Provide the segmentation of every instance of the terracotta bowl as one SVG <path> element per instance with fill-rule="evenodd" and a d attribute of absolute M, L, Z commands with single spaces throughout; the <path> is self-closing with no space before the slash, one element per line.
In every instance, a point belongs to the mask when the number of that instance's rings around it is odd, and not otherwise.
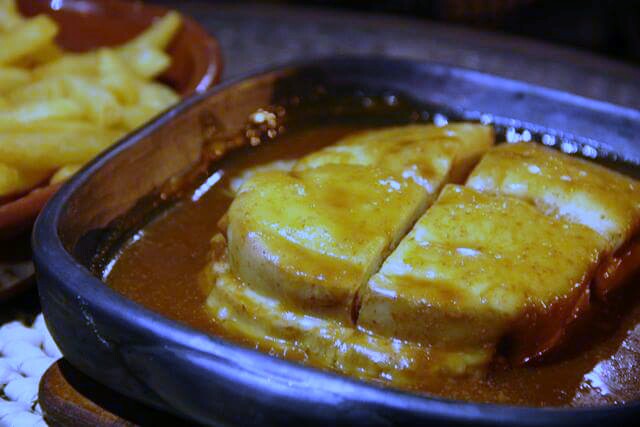
<path fill-rule="evenodd" d="M 60 24 L 60 32 L 57 38 L 58 43 L 67 50 L 80 52 L 103 46 L 110 46 L 120 44 L 134 37 L 152 23 L 154 19 L 165 14 L 168 9 L 135 1 L 113 0 L 18 0 L 18 5 L 21 13 L 26 16 L 41 14 L 47 14 Z M 201 92 L 219 81 L 222 68 L 220 50 L 217 42 L 194 21 L 183 15 L 183 27 L 174 39 L 168 50 L 172 58 L 172 65 L 159 79 L 170 86 L 184 97 L 196 92 Z M 31 227 L 37 215 L 47 201 L 55 192 L 59 186 L 54 185 L 38 188 L 18 198 L 7 200 L 0 199 L 0 240 L 10 238 Z"/>

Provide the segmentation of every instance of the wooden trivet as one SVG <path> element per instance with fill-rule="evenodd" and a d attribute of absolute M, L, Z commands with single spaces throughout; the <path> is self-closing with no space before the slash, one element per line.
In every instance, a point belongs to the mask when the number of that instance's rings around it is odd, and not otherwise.
<path fill-rule="evenodd" d="M 42 409 L 43 416 L 49 425 L 67 427 L 93 426 L 97 427 L 134 426 L 184 426 L 193 424 L 166 413 L 154 409 L 134 401 L 115 392 L 96 382 L 80 372 L 62 358 L 50 367 L 42 377 L 39 389 L 39 403 Z"/>

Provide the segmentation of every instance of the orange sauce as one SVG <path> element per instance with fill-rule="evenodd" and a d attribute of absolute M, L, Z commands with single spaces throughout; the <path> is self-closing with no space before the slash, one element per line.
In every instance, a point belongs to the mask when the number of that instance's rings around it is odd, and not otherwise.
<path fill-rule="evenodd" d="M 209 260 L 212 236 L 218 232 L 218 223 L 232 201 L 227 190 L 230 179 L 244 169 L 267 162 L 296 158 L 329 144 L 345 134 L 362 127 L 363 125 L 328 124 L 284 133 L 276 141 L 232 152 L 216 165 L 222 178 L 198 199 L 186 197 L 156 218 L 136 234 L 119 252 L 104 275 L 108 284 L 127 297 L 168 317 L 209 333 L 223 335 L 204 309 L 206 294 L 199 286 L 198 277 Z M 610 293 L 607 306 L 597 302 L 593 318 L 574 340 L 552 358 L 535 365 L 512 367 L 504 361 L 497 361 L 486 378 L 452 379 L 443 384 L 419 384 L 415 391 L 457 399 L 536 406 L 573 406 L 619 404 L 637 398 L 640 393 L 640 327 L 636 328 L 640 321 L 639 293 L 632 284 L 622 292 Z M 256 346 L 234 337 L 225 337 L 249 346 Z"/>

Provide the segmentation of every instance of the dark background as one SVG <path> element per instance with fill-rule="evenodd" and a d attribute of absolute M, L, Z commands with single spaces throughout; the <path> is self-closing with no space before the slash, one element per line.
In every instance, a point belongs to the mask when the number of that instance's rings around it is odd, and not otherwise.
<path fill-rule="evenodd" d="M 616 59 L 640 64 L 640 1 L 606 0 L 394 0 L 290 0 L 278 2 L 302 5 L 308 5 L 373 12 L 389 13 L 457 24 L 470 27 L 519 35 L 552 42 L 594 52 Z"/>

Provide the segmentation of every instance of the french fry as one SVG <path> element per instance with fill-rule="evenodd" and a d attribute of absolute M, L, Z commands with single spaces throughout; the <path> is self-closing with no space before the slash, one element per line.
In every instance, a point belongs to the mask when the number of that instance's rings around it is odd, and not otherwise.
<path fill-rule="evenodd" d="M 122 49 L 126 50 L 131 48 L 138 49 L 141 47 L 148 48 L 153 48 L 159 50 L 164 50 L 173 38 L 181 26 L 181 19 L 180 14 L 174 11 L 170 11 L 156 21 L 144 31 L 135 38 L 124 45 Z"/>
<path fill-rule="evenodd" d="M 96 132 L 102 129 L 89 121 L 73 120 L 60 120 L 52 119 L 50 120 L 42 120 L 24 123 L 16 123 L 12 126 L 5 129 L 0 129 L 0 132 L 5 131 L 9 131 L 13 132 L 56 133 L 63 132 L 70 133 L 77 132 L 77 133 Z"/>
<path fill-rule="evenodd" d="M 65 181 L 75 174 L 76 172 L 82 168 L 83 164 L 69 164 L 71 165 L 66 165 L 59 169 L 50 179 L 49 184 L 56 184 Z"/>
<path fill-rule="evenodd" d="M 65 80 L 69 91 L 70 97 L 80 105 L 82 106 L 91 121 L 101 127 L 107 127 L 117 125 L 121 120 L 121 114 L 120 107 L 114 95 L 104 88 L 82 77 L 70 76 L 66 76 Z"/>
<path fill-rule="evenodd" d="M 23 104 L 38 101 L 43 101 L 63 98 L 67 96 L 67 91 L 63 76 L 52 76 L 16 88 L 6 93 L 6 99 L 15 105 Z"/>
<path fill-rule="evenodd" d="M 55 61 L 45 64 L 34 69 L 34 77 L 39 78 L 68 74 L 89 76 L 93 76 L 97 75 L 99 61 L 95 52 L 87 52 L 79 54 L 67 54 Z M 118 54 L 123 62 L 129 65 L 132 70 L 140 77 L 144 79 L 150 79 L 155 77 L 167 69 L 170 64 L 170 57 L 165 53 L 154 48 L 144 47 L 139 47 L 123 50 L 119 50 Z"/>
<path fill-rule="evenodd" d="M 17 132 L 0 132 L 0 157 L 5 163 L 17 168 L 31 168 L 35 165 L 42 170 L 54 170 L 69 164 L 81 164 L 91 159 L 119 139 L 123 134 L 119 131 L 112 131 L 98 130 L 94 132 L 59 132 L 55 133 Z"/>
<path fill-rule="evenodd" d="M 127 130 L 132 130 L 138 127 L 169 107 L 178 101 L 179 97 L 170 89 L 158 83 L 144 83 L 139 86 L 140 102 L 136 105 L 123 107 L 123 121 Z"/>
<path fill-rule="evenodd" d="M 40 15 L 20 23 L 9 31 L 0 35 L 0 64 L 9 64 L 24 57 L 32 52 L 42 48 L 52 41 L 55 37 L 58 31 L 57 25 L 52 19 L 44 15 Z"/>
<path fill-rule="evenodd" d="M 141 77 L 145 79 L 151 79 L 156 77 L 159 75 L 169 67 L 171 61 L 169 56 L 162 51 L 152 48 L 143 46 L 119 51 L 125 63 L 130 64 L 131 68 Z"/>
<path fill-rule="evenodd" d="M 151 81 L 170 66 L 170 58 L 164 51 L 181 26 L 181 16 L 174 11 L 157 20 L 137 37 L 120 47 L 100 49 L 83 53 L 65 52 L 54 42 L 58 29 L 54 21 L 44 15 L 26 19 L 19 15 L 14 0 L 0 0 L 0 197 L 23 192 L 43 182 L 56 183 L 64 181 L 74 174 L 81 166 L 129 132 L 179 100 L 177 96 L 170 88 Z"/>
<path fill-rule="evenodd" d="M 3 163 L 0 163 L 0 195 L 9 195 L 23 192 L 31 188 L 40 183 L 50 175 L 50 171 L 35 170 L 21 170 Z"/>
<path fill-rule="evenodd" d="M 0 0 L 0 32 L 7 31 L 16 26 L 24 20 L 19 14 L 14 0 Z"/>
<path fill-rule="evenodd" d="M 96 76 L 98 71 L 96 54 L 93 52 L 88 52 L 84 53 L 68 53 L 56 60 L 37 67 L 33 70 L 34 79 L 42 79 L 48 77 L 71 75 L 75 75 Z"/>
<path fill-rule="evenodd" d="M 63 50 L 52 41 L 40 48 L 30 53 L 15 63 L 17 65 L 28 68 L 32 68 L 42 64 L 48 63 L 57 59 L 61 58 L 64 54 Z"/>
<path fill-rule="evenodd" d="M 4 93 L 17 87 L 23 86 L 31 81 L 31 75 L 29 71 L 16 67 L 6 67 L 0 66 L 0 94 Z"/>
<path fill-rule="evenodd" d="M 153 110 L 148 107 L 141 105 L 135 105 L 131 106 L 123 106 L 123 122 L 126 129 L 130 131 L 139 127 L 146 122 L 156 114 Z"/>
<path fill-rule="evenodd" d="M 81 107 L 75 102 L 65 99 L 54 99 L 56 100 L 39 101 L 23 104 L 11 110 L 0 111 L 0 131 L 10 130 L 15 128 L 16 124 L 25 125 L 40 121 L 47 121 L 63 119 L 79 119 L 84 117 L 85 113 Z M 0 146 L 8 143 L 4 140 L 0 140 Z"/>
<path fill-rule="evenodd" d="M 122 104 L 127 105 L 135 104 L 138 100 L 138 76 L 123 61 L 121 57 L 112 50 L 106 49 L 102 49 L 98 53 L 100 84 L 112 92 Z"/>
<path fill-rule="evenodd" d="M 155 114 L 165 110 L 170 106 L 178 102 L 179 98 L 175 92 L 166 86 L 155 82 L 149 82 L 141 85 L 140 92 L 141 104 L 153 110 Z"/>

